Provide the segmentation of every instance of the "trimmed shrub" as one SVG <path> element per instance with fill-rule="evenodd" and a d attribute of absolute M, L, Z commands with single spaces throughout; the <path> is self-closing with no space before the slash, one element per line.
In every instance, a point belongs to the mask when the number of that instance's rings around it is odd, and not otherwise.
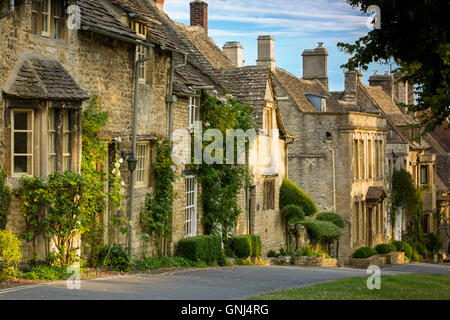
<path fill-rule="evenodd" d="M 393 243 L 396 247 L 397 251 L 399 251 L 404 252 L 406 257 L 409 259 L 411 259 L 412 255 L 412 247 L 407 242 L 403 241 L 394 241 Z"/>
<path fill-rule="evenodd" d="M 374 255 L 376 255 L 378 254 L 376 250 L 374 248 L 366 247 L 362 247 L 358 249 L 357 249 L 354 254 L 354 258 L 364 259 Z"/>
<path fill-rule="evenodd" d="M 110 253 L 108 257 L 107 256 L 110 246 L 102 246 L 99 251 L 98 258 L 98 262 L 96 267 L 101 267 L 103 266 L 112 267 L 112 270 L 119 271 L 129 271 L 131 267 L 131 262 L 127 253 L 123 248 L 118 245 L 114 244 L 113 243 Z M 106 257 L 108 259 L 105 261 Z"/>
<path fill-rule="evenodd" d="M 378 244 L 375 248 L 376 251 L 380 254 L 387 254 L 391 252 L 393 252 L 397 250 L 396 246 L 393 244 Z"/>
<path fill-rule="evenodd" d="M 9 187 L 4 184 L 5 180 L 5 175 L 3 171 L 1 171 L 0 174 L 0 230 L 4 230 L 6 228 L 7 218 L 9 212 L 11 200 L 11 196 Z"/>
<path fill-rule="evenodd" d="M 233 251 L 238 258 L 246 258 L 252 255 L 252 239 L 248 236 L 235 236 L 231 238 L 231 247 Z"/>
<path fill-rule="evenodd" d="M 327 221 L 332 223 L 341 229 L 345 227 L 346 224 L 342 216 L 334 212 L 322 212 L 318 214 L 317 215 L 315 219 L 321 221 Z"/>
<path fill-rule="evenodd" d="M 302 208 L 296 205 L 290 204 L 284 207 L 281 211 L 282 216 L 288 221 L 292 223 L 297 223 L 300 221 L 304 220 L 305 216 L 305 214 Z"/>
<path fill-rule="evenodd" d="M 312 244 L 324 243 L 322 244 L 330 243 L 338 239 L 342 234 L 341 230 L 337 226 L 330 222 L 326 221 L 309 220 L 305 220 L 300 223 L 308 230 L 309 237 Z"/>
<path fill-rule="evenodd" d="M 301 208 L 306 216 L 313 216 L 318 210 L 313 202 L 310 197 L 293 182 L 287 178 L 283 178 L 283 181 L 279 193 L 280 209 L 282 209 L 288 205 L 295 205 Z"/>
<path fill-rule="evenodd" d="M 261 251 L 262 245 L 261 241 L 260 236 L 256 235 L 250 235 L 250 237 L 252 240 L 252 251 L 251 256 L 254 257 L 261 257 Z"/>
<path fill-rule="evenodd" d="M 273 250 L 271 250 L 267 253 L 267 257 L 272 258 L 278 258 L 279 256 L 279 254 Z"/>
<path fill-rule="evenodd" d="M 201 261 L 209 263 L 215 261 L 219 261 L 222 252 L 221 247 L 221 239 L 219 236 L 205 235 L 182 239 L 178 243 L 177 255 L 188 259 L 194 261 Z"/>
<path fill-rule="evenodd" d="M 11 231 L 7 230 L 0 230 L 0 281 L 4 280 L 8 280 L 15 277 L 17 274 L 19 264 L 22 259 L 22 255 L 20 249 L 21 242 Z"/>

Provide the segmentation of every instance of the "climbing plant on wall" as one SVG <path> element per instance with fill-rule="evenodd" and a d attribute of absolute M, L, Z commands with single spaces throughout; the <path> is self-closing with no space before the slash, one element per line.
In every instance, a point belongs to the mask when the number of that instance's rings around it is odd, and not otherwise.
<path fill-rule="evenodd" d="M 144 208 L 140 213 L 140 223 L 142 228 L 144 240 L 152 242 L 155 246 L 155 252 L 157 256 L 162 256 L 164 252 L 164 244 L 172 231 L 171 223 L 170 223 L 173 212 L 174 189 L 173 184 L 176 178 L 176 168 L 171 157 L 172 144 L 167 140 L 163 140 L 159 138 L 157 144 L 157 151 L 156 162 L 152 164 L 155 178 L 155 187 L 153 193 L 147 194 Z"/>
<path fill-rule="evenodd" d="M 11 200 L 11 196 L 9 187 L 5 185 L 5 175 L 3 171 L 0 171 L 0 230 L 4 230 L 6 227 L 7 219 L 9 212 Z"/>
<path fill-rule="evenodd" d="M 241 189 L 250 187 L 252 179 L 251 174 L 247 166 L 243 165 L 227 164 L 227 156 L 223 144 L 221 149 L 216 150 L 215 152 L 222 152 L 223 164 L 211 164 L 203 163 L 199 165 L 193 165 L 192 169 L 197 172 L 199 181 L 201 184 L 204 216 L 204 220 L 206 231 L 212 234 L 221 234 L 223 238 L 235 232 L 236 227 L 241 210 L 238 202 Z M 228 93 L 223 96 L 217 96 L 203 93 L 200 112 L 203 125 L 202 137 L 207 129 L 213 128 L 219 130 L 224 138 L 228 129 L 242 129 L 244 132 L 250 129 L 256 129 L 256 125 L 253 119 L 253 111 L 250 105 L 240 103 L 235 97 Z M 233 163 L 237 163 L 237 145 L 235 144 L 234 156 Z M 204 142 L 202 145 L 204 151 L 210 143 Z M 247 154 L 249 145 L 247 140 L 245 148 Z"/>

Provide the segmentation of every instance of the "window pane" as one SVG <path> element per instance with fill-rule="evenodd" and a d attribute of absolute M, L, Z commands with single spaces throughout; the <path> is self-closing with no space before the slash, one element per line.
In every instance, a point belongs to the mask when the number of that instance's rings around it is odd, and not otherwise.
<path fill-rule="evenodd" d="M 15 132 L 14 135 L 14 153 L 24 154 L 31 153 L 30 151 L 31 143 L 30 139 L 31 135 L 30 133 L 19 132 Z"/>
<path fill-rule="evenodd" d="M 14 129 L 17 130 L 31 130 L 29 123 L 28 114 L 30 113 L 26 112 L 14 112 Z"/>
<path fill-rule="evenodd" d="M 17 173 L 25 173 L 29 172 L 28 168 L 30 167 L 30 162 L 31 158 L 26 156 L 14 156 L 14 172 Z"/>

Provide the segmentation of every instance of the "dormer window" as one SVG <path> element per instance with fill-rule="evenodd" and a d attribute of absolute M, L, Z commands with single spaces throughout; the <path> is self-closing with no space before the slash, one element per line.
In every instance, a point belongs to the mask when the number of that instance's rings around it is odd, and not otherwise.
<path fill-rule="evenodd" d="M 137 35 L 144 39 L 146 39 L 147 32 L 147 28 L 146 23 L 140 20 L 132 20 L 130 24 L 131 29 L 135 31 Z"/>
<path fill-rule="evenodd" d="M 64 24 L 63 13 L 63 4 L 62 0 L 32 0 L 32 6 L 31 11 L 32 23 L 31 30 L 33 34 L 37 34 L 45 37 L 57 39 L 62 38 L 62 28 Z"/>
<path fill-rule="evenodd" d="M 132 20 L 130 23 L 130 27 L 135 31 L 137 35 L 144 39 L 146 39 L 147 29 L 146 23 L 140 20 Z M 146 54 L 148 49 L 143 46 L 136 45 L 136 61 L 145 58 Z M 146 65 L 145 63 L 141 63 L 139 67 L 139 82 L 141 83 L 145 83 L 146 81 Z"/>
<path fill-rule="evenodd" d="M 307 93 L 305 93 L 305 95 L 308 99 L 314 106 L 319 112 L 326 112 L 326 101 L 327 97 L 325 96 Z"/>

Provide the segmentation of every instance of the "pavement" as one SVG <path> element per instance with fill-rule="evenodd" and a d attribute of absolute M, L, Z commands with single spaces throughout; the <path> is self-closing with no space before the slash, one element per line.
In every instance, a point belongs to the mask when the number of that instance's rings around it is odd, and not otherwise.
<path fill-rule="evenodd" d="M 300 267 L 292 266 L 248 266 L 244 267 L 229 267 L 198 269 L 188 269 L 160 274 L 133 274 L 86 280 L 80 281 L 80 289 L 69 289 L 65 281 L 60 281 L 6 289 L 0 291 L 0 300 L 238 300 L 271 292 L 302 287 L 324 282 L 345 278 L 367 276 L 366 270 L 346 267 L 339 268 Z M 381 269 L 381 275 L 413 273 L 442 274 L 450 276 L 450 264 L 434 264 L 414 263 L 402 265 L 391 265 Z"/>

